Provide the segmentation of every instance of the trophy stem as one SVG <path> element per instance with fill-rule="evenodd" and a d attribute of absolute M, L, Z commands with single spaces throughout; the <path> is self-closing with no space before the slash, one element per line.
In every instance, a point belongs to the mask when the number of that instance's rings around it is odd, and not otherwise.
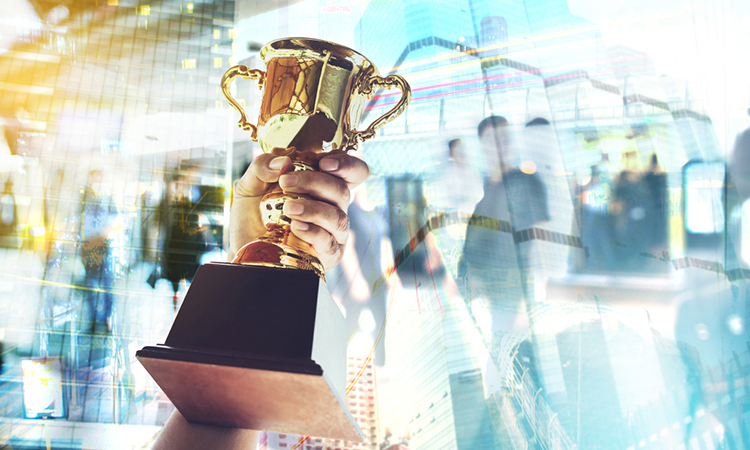
<path fill-rule="evenodd" d="M 325 270 L 312 245 L 298 238 L 291 230 L 291 220 L 283 214 L 283 204 L 290 199 L 308 198 L 299 194 L 285 194 L 280 187 L 276 187 L 265 194 L 261 201 L 260 209 L 267 231 L 256 240 L 245 245 L 237 253 L 232 263 L 270 267 L 309 270 L 314 272 L 325 281 Z M 309 162 L 294 160 L 295 171 L 310 170 L 316 170 Z"/>
<path fill-rule="evenodd" d="M 294 235 L 288 225 L 282 226 L 273 226 L 263 235 L 256 240 L 247 244 L 240 249 L 232 262 L 237 264 L 252 265 L 281 268 L 289 268 L 313 271 L 325 281 L 324 268 L 311 246 Z"/>

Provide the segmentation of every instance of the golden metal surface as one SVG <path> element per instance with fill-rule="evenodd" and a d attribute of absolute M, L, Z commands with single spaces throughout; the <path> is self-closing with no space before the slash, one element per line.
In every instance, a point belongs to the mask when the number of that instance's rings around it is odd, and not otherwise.
<path fill-rule="evenodd" d="M 322 40 L 302 38 L 289 38 L 271 42 L 261 49 L 260 55 L 266 66 L 266 71 L 250 70 L 245 66 L 234 66 L 226 72 L 221 81 L 222 91 L 230 104 L 240 113 L 241 118 L 238 124 L 243 130 L 251 131 L 251 139 L 259 143 L 263 151 L 280 155 L 289 155 L 295 163 L 295 170 L 317 170 L 317 162 L 326 142 L 335 151 L 347 151 L 356 149 L 358 143 L 373 138 L 377 130 L 401 114 L 411 100 L 411 92 L 407 81 L 398 75 L 380 76 L 375 66 L 364 56 L 349 48 Z M 311 246 L 296 238 L 289 229 L 290 221 L 282 214 L 284 201 L 296 197 L 285 194 L 277 187 L 262 199 L 261 210 L 268 233 L 239 251 L 233 262 L 280 267 L 293 267 L 314 271 L 323 277 L 324 269 Z M 228 91 L 231 81 L 238 76 L 248 79 L 257 80 L 263 92 L 257 125 L 250 123 L 244 110 Z M 401 89 L 401 98 L 393 108 L 370 124 L 364 132 L 357 130 L 367 100 L 371 98 L 375 88 Z"/>
<path fill-rule="evenodd" d="M 265 266 L 271 267 L 294 268 L 304 270 L 311 270 L 325 280 L 325 270 L 314 249 L 309 243 L 298 238 L 291 230 L 291 220 L 283 214 L 283 205 L 289 199 L 304 199 L 309 197 L 302 194 L 285 194 L 277 184 L 273 189 L 266 193 L 261 200 L 260 207 L 263 222 L 267 229 L 266 233 L 254 241 L 243 246 L 236 254 L 233 263 Z M 304 171 L 317 170 L 314 166 L 307 162 L 294 160 L 294 171 Z M 295 158 L 296 150 L 289 154 L 290 158 Z"/>
<path fill-rule="evenodd" d="M 251 70 L 247 67 L 243 65 L 231 67 L 223 76 L 221 82 L 221 88 L 224 95 L 227 100 L 240 114 L 241 118 L 238 124 L 240 128 L 246 131 L 251 131 L 251 139 L 257 142 L 257 126 L 249 122 L 243 108 L 239 104 L 233 97 L 230 92 L 230 84 L 236 76 L 241 76 L 246 79 L 252 79 L 258 81 L 259 90 L 263 88 L 265 77 L 265 72 L 258 70 Z"/>
<path fill-rule="evenodd" d="M 411 93 L 409 85 L 404 78 L 396 75 L 390 75 L 384 78 L 378 75 L 373 75 L 364 82 L 358 88 L 361 93 L 369 98 L 373 95 L 373 87 L 386 88 L 397 88 L 402 91 L 402 96 L 394 107 L 385 114 L 371 123 L 369 127 L 364 131 L 359 131 L 353 132 L 351 139 L 355 144 L 373 138 L 377 130 L 400 115 L 405 110 L 409 103 L 411 98 Z"/>

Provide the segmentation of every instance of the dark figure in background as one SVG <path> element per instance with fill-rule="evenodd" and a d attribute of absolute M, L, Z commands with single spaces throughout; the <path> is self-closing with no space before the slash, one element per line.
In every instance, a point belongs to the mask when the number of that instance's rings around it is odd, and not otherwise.
<path fill-rule="evenodd" d="M 582 236 L 583 244 L 586 249 L 586 260 L 584 264 L 584 272 L 607 272 L 615 269 L 616 260 L 615 251 L 614 221 L 608 210 L 611 204 L 612 188 L 608 174 L 602 172 L 600 165 L 593 165 L 591 169 L 591 177 L 590 182 L 581 187 L 579 199 L 580 205 Z"/>
<path fill-rule="evenodd" d="M 535 171 L 530 173 L 522 171 L 517 165 L 520 155 L 504 152 L 501 161 L 504 167 L 502 180 L 507 193 L 514 231 L 520 231 L 550 220 L 547 202 L 547 190 L 541 178 Z M 545 118 L 536 118 L 524 125 L 526 132 L 533 127 L 551 126 Z"/>
<path fill-rule="evenodd" d="M 668 270 L 668 266 L 658 263 L 656 258 L 645 258 L 644 252 L 659 257 L 664 254 L 667 234 L 667 177 L 660 167 L 656 154 L 652 154 L 648 170 L 639 170 L 636 152 L 628 152 L 623 155 L 623 169 L 615 180 L 612 193 L 612 205 L 609 210 L 613 217 L 613 236 L 616 244 L 615 253 L 617 264 L 610 269 L 634 273 L 656 273 Z"/>
<path fill-rule="evenodd" d="M 173 308 L 177 310 L 179 284 L 182 279 L 191 282 L 200 264 L 200 257 L 206 250 L 207 245 L 204 233 L 206 227 L 201 223 L 199 214 L 194 210 L 201 198 L 199 189 L 191 181 L 190 170 L 187 174 L 178 176 L 173 182 L 169 183 L 163 206 L 163 221 L 166 231 L 166 238 L 163 244 L 163 259 L 164 266 L 163 277 L 171 282 L 173 289 Z"/>
<path fill-rule="evenodd" d="M 613 194 L 614 233 L 617 244 L 617 259 L 619 263 L 615 270 L 631 272 L 639 272 L 643 270 L 644 259 L 640 254 L 650 246 L 646 242 L 649 231 L 647 216 L 650 201 L 648 188 L 643 181 L 638 166 L 637 156 L 635 152 L 626 152 L 623 156 L 623 169 L 614 181 Z"/>
<path fill-rule="evenodd" d="M 435 180 L 434 194 L 430 202 L 430 208 L 436 211 L 448 213 L 455 212 L 471 212 L 482 195 L 482 185 L 480 172 L 471 166 L 468 153 L 465 145 L 461 139 L 454 139 L 448 142 L 449 151 L 447 161 L 443 161 L 437 166 Z"/>
<path fill-rule="evenodd" d="M 100 170 L 91 170 L 88 181 L 82 192 L 80 232 L 81 242 L 81 255 L 85 273 L 84 284 L 87 289 L 85 299 L 88 310 L 88 324 L 92 333 L 97 332 L 97 326 L 104 327 L 108 333 L 110 329 L 109 321 L 112 311 L 114 272 L 114 260 L 111 235 L 114 229 L 117 218 L 117 213 L 115 207 L 101 190 L 102 174 Z"/>
<path fill-rule="evenodd" d="M 525 309 L 524 300 L 524 283 L 522 271 L 528 267 L 521 267 L 522 262 L 512 232 L 522 231 L 549 220 L 546 188 L 537 173 L 527 174 L 517 168 L 518 158 L 508 136 L 508 121 L 502 116 L 491 116 L 479 123 L 478 132 L 481 143 L 490 164 L 489 176 L 485 183 L 483 197 L 476 206 L 467 230 L 462 259 L 459 265 L 459 277 L 463 279 L 463 288 L 469 291 L 468 295 L 473 299 L 483 298 L 492 317 L 493 347 L 499 345 L 501 336 L 512 328 Z M 545 119 L 534 119 L 527 127 L 550 125 Z M 511 229 L 503 229 L 503 223 L 510 223 Z M 499 221 L 499 230 L 493 221 Z"/>
<path fill-rule="evenodd" d="M 429 219 L 429 212 L 423 188 L 424 183 L 421 177 L 409 174 L 386 178 L 386 197 L 388 208 L 387 214 L 388 222 L 388 237 L 391 241 L 394 257 L 407 246 Z M 436 276 L 438 271 L 442 271 L 442 266 L 432 268 L 426 243 L 422 243 L 413 249 L 406 261 L 397 267 L 399 279 L 406 286 L 413 287 L 418 285 L 421 280 L 432 276 Z"/>
<path fill-rule="evenodd" d="M 649 194 L 649 211 L 647 212 L 650 228 L 648 235 L 648 244 L 651 250 L 655 250 L 666 246 L 668 212 L 667 205 L 667 175 L 662 169 L 659 164 L 657 155 L 654 153 L 651 157 L 649 167 L 642 179 Z"/>
<path fill-rule="evenodd" d="M 750 127 L 740 133 L 736 138 L 729 167 L 729 171 L 740 202 L 745 203 L 750 197 Z M 750 115 L 750 109 L 746 112 Z"/>
<path fill-rule="evenodd" d="M 15 198 L 13 194 L 13 183 L 10 178 L 5 181 L 3 190 L 0 194 L 0 242 L 2 242 L 3 236 L 10 236 L 15 234 L 15 229 L 17 222 L 17 211 Z"/>
<path fill-rule="evenodd" d="M 527 324 L 527 290 L 528 281 L 524 272 L 530 269 L 530 242 L 516 243 L 514 234 L 548 221 L 546 187 L 536 172 L 526 173 L 519 169 L 519 155 L 510 138 L 507 119 L 500 116 L 492 116 L 483 120 L 478 127 L 478 134 L 489 165 L 488 177 L 485 181 L 483 197 L 477 204 L 467 228 L 462 258 L 458 265 L 459 287 L 468 303 L 470 313 L 482 333 L 493 360 L 500 350 L 504 336 L 523 327 Z M 482 434 L 487 440 L 482 448 L 503 448 L 500 439 L 492 430 L 492 420 L 486 408 L 483 414 L 475 419 L 477 430 L 488 430 Z M 519 356 L 518 362 L 530 370 L 532 378 L 537 383 L 533 352 L 529 343 L 521 344 L 524 354 Z M 532 127 L 550 125 L 545 119 L 538 119 L 528 124 L 524 134 Z"/>

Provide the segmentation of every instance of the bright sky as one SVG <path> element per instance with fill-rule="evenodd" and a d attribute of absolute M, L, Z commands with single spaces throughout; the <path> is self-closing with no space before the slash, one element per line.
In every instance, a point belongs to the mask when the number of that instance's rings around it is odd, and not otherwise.
<path fill-rule="evenodd" d="M 652 57 L 657 73 L 688 81 L 691 87 L 691 96 L 697 96 L 703 103 L 705 111 L 713 121 L 720 144 L 726 149 L 731 146 L 737 133 L 750 125 L 747 110 L 750 106 L 750 2 L 734 0 L 629 0 L 568 0 L 571 13 L 585 18 L 599 25 L 607 46 L 621 44 L 646 52 Z"/>

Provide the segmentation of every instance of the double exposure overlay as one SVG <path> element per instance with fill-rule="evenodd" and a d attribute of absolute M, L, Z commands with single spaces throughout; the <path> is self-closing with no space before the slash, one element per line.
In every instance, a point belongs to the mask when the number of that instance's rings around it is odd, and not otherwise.
<path fill-rule="evenodd" d="M 267 70 L 258 52 L 266 43 L 286 36 L 330 40 L 364 54 L 382 73 L 404 76 L 413 91 L 409 108 L 356 151 L 370 166 L 371 176 L 354 190 L 349 208 L 350 241 L 341 264 L 325 273 L 327 288 L 346 315 L 348 331 L 347 406 L 366 436 L 363 443 L 262 431 L 257 448 L 270 450 L 679 449 L 750 449 L 750 43 L 750 3 L 725 1 L 471 0 L 153 0 L 0 0 L 0 449 L 150 449 L 174 407 L 134 356 L 140 348 L 164 342 L 200 264 L 229 260 L 229 220 L 234 184 L 261 151 L 221 93 L 221 76 L 235 64 Z M 360 129 L 390 111 L 402 96 L 398 90 L 379 90 L 364 106 Z M 256 82 L 237 78 L 231 92 L 255 124 L 263 95 Z"/>

